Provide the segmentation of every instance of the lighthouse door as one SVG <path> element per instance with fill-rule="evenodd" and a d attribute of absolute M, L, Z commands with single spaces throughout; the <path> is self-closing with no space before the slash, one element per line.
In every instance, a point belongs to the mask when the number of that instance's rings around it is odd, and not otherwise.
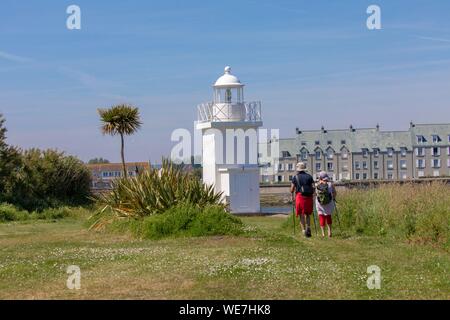
<path fill-rule="evenodd" d="M 250 206 L 249 200 L 250 198 L 250 181 L 251 183 L 250 175 L 246 173 L 236 173 L 232 175 L 231 187 L 231 191 L 230 208 L 232 211 L 237 213 L 242 212 L 249 212 Z"/>

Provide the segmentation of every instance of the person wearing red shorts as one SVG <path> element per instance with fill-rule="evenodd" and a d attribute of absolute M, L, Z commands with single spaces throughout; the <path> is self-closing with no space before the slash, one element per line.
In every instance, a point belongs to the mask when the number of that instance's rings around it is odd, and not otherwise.
<path fill-rule="evenodd" d="M 291 193 L 294 194 L 295 192 L 295 200 L 296 216 L 299 217 L 300 215 L 300 224 L 303 234 L 307 237 L 311 236 L 310 218 L 313 212 L 314 183 L 314 180 L 312 176 L 306 172 L 306 163 L 300 162 L 296 165 L 297 175 L 293 177 L 291 187 Z"/>
<path fill-rule="evenodd" d="M 323 171 L 319 173 L 319 181 L 316 187 L 317 193 L 316 202 L 317 214 L 318 212 L 320 226 L 322 233 L 322 237 L 325 237 L 325 226 L 327 226 L 328 232 L 328 237 L 332 237 L 332 215 L 334 211 L 335 206 L 336 191 L 334 185 L 330 181 L 328 174 Z M 324 195 L 321 193 L 326 193 Z"/>

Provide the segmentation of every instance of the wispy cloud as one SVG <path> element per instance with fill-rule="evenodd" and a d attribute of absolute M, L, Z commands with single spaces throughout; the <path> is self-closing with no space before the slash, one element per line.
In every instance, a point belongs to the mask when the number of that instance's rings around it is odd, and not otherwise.
<path fill-rule="evenodd" d="M 441 42 L 450 43 L 450 39 L 443 38 L 427 37 L 421 36 L 417 36 L 417 38 L 424 40 L 434 41 Z"/>
<path fill-rule="evenodd" d="M 32 61 L 32 59 L 16 55 L 2 51 L 0 51 L 0 59 L 4 59 L 10 61 L 20 63 L 27 63 Z"/>

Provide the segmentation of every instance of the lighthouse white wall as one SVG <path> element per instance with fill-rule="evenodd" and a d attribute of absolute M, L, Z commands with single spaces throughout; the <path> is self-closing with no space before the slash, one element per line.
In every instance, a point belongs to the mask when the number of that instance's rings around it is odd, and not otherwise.
<path fill-rule="evenodd" d="M 262 125 L 260 114 L 260 102 L 243 102 L 243 86 L 237 78 L 230 73 L 231 69 L 227 67 L 224 75 L 217 80 L 214 86 L 214 102 L 199 105 L 199 120 L 196 128 L 202 130 L 203 182 L 209 185 L 213 185 L 216 191 L 224 193 L 222 200 L 229 206 L 232 213 L 256 213 L 260 211 L 259 183 L 259 168 L 257 162 L 257 128 Z"/>

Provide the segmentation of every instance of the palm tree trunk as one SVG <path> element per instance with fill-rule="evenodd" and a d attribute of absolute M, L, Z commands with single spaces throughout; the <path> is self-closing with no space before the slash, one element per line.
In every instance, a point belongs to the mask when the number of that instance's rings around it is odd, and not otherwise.
<path fill-rule="evenodd" d="M 125 163 L 124 150 L 124 138 L 123 134 L 120 134 L 121 138 L 121 155 L 123 170 L 125 179 L 126 177 L 127 179 L 127 172 Z"/>

